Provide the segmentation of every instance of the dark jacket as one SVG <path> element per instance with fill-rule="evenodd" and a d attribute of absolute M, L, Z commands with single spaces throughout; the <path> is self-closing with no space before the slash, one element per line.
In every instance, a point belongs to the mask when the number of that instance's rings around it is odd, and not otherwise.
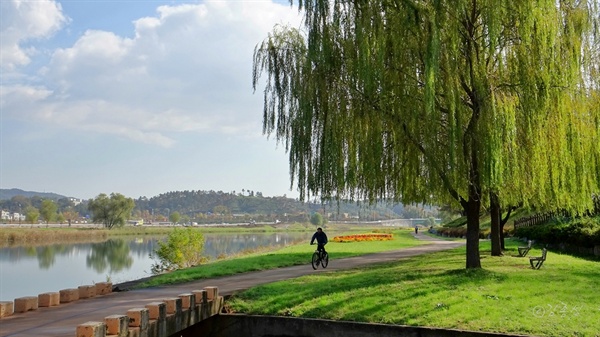
<path fill-rule="evenodd" d="M 315 240 L 316 240 L 318 244 L 323 245 L 327 243 L 328 242 L 327 235 L 326 236 L 325 232 L 320 232 L 318 231 L 313 234 L 310 244 L 311 243 L 312 245 Z"/>

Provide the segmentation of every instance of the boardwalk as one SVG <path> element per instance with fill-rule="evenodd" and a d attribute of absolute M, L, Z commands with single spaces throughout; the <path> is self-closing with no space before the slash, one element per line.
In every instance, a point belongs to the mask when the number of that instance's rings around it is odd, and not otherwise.
<path fill-rule="evenodd" d="M 46 307 L 24 313 L 17 313 L 11 316 L 0 319 L 0 337 L 25 337 L 56 336 L 75 337 L 76 326 L 89 321 L 102 321 L 107 316 L 118 314 L 125 315 L 130 308 L 143 307 L 150 302 L 154 302 L 211 286 L 219 287 L 219 295 L 226 295 L 258 285 L 287 279 L 315 273 L 329 272 L 372 264 L 391 261 L 437 251 L 454 248 L 464 245 L 464 242 L 446 241 L 430 238 L 424 235 L 416 235 L 419 239 L 431 241 L 426 245 L 394 251 L 372 254 L 356 257 L 331 260 L 327 269 L 314 270 L 308 265 L 295 266 L 218 278 L 201 280 L 183 284 L 122 292 L 118 292 L 64 304 L 54 307 Z"/>

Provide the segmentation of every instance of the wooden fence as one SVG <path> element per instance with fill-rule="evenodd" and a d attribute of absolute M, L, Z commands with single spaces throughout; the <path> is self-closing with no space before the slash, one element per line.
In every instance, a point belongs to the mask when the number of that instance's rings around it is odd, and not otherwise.
<path fill-rule="evenodd" d="M 570 216 L 566 211 L 558 211 L 556 212 L 552 212 L 537 214 L 532 216 L 520 218 L 514 221 L 514 228 L 515 230 L 522 227 L 528 227 L 542 224 L 547 222 L 559 216 Z"/>

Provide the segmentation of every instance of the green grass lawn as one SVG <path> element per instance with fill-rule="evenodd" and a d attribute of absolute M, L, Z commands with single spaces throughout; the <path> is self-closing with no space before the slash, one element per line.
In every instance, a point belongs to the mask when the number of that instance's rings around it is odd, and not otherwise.
<path fill-rule="evenodd" d="M 507 240 L 508 251 L 504 257 L 491 257 L 489 243 L 481 243 L 482 270 L 465 270 L 465 248 L 424 255 L 392 263 L 345 271 L 322 273 L 256 287 L 232 297 L 226 304 L 236 312 L 251 314 L 287 316 L 448 328 L 505 333 L 514 333 L 544 336 L 600 336 L 600 263 L 549 251 L 547 259 L 540 270 L 531 270 L 528 257 L 516 258 L 519 242 Z M 531 249 L 530 255 L 541 255 L 541 249 Z M 339 256 L 344 250 L 334 251 L 332 246 L 332 256 Z"/>
<path fill-rule="evenodd" d="M 311 256 L 316 246 L 310 246 L 309 243 L 312 232 L 307 237 L 305 243 L 289 246 L 273 251 L 260 251 L 213 262 L 156 276 L 135 286 L 139 288 L 168 284 L 173 284 L 201 279 L 231 275 L 244 272 L 264 270 L 310 263 Z M 327 244 L 326 248 L 332 260 L 378 252 L 394 250 L 411 247 L 428 243 L 413 238 L 411 230 L 394 230 L 394 240 L 384 241 L 341 243 L 331 242 Z M 330 235 L 330 242 L 334 235 Z M 368 230 L 361 233 L 368 233 Z"/>

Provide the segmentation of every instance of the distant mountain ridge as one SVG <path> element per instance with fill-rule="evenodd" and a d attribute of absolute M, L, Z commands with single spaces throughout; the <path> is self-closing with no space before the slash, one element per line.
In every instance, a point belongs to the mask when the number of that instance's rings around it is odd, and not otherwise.
<path fill-rule="evenodd" d="M 31 191 L 26 191 L 15 188 L 10 189 L 0 189 L 0 200 L 8 200 L 16 196 L 23 196 L 29 198 L 36 196 L 53 200 L 57 200 L 68 197 L 54 193 L 39 192 Z"/>

